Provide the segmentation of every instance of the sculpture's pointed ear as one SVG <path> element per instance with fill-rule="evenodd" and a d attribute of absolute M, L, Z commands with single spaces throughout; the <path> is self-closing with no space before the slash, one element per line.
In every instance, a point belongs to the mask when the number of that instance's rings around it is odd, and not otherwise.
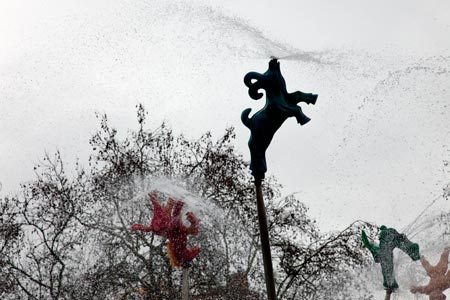
<path fill-rule="evenodd" d="M 269 70 L 274 71 L 279 71 L 280 69 L 280 65 L 277 59 L 278 58 L 273 57 L 272 58 L 269 62 Z"/>

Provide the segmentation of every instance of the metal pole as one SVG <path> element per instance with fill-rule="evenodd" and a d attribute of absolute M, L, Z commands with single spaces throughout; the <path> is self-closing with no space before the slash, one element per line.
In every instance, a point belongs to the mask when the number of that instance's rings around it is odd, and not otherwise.
<path fill-rule="evenodd" d="M 258 215 L 260 232 L 261 245 L 263 257 L 264 268 L 266 285 L 268 300 L 276 300 L 275 282 L 274 278 L 272 262 L 270 245 L 266 212 L 263 198 L 262 189 L 262 179 L 255 179 L 255 183 Z"/>
<path fill-rule="evenodd" d="M 189 298 L 189 275 L 190 267 L 183 267 L 182 272 L 182 300 L 188 300 Z"/>
<path fill-rule="evenodd" d="M 391 295 L 393 292 L 393 290 L 391 289 L 386 289 L 386 291 L 385 300 L 390 300 L 391 296 Z"/>

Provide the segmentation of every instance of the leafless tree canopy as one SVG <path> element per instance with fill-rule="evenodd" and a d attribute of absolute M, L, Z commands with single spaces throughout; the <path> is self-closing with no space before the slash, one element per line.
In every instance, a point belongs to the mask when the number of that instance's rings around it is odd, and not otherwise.
<path fill-rule="evenodd" d="M 181 135 L 175 135 L 165 123 L 153 130 L 146 129 L 147 113 L 142 105 L 137 105 L 137 130 L 129 132 L 124 139 L 119 139 L 117 130 L 110 126 L 106 115 L 99 116 L 100 128 L 91 138 L 92 154 L 86 169 L 79 165 L 68 168 L 59 152 L 45 155 L 36 168 L 36 180 L 23 185 L 17 196 L 2 198 L 0 204 L 0 299 L 50 299 L 54 300 L 133 299 L 179 299 L 181 272 L 172 268 L 166 254 L 165 241 L 151 233 L 131 233 L 129 229 L 132 223 L 148 223 L 153 209 L 146 197 L 148 181 L 162 177 L 172 179 L 180 186 L 218 208 L 221 216 L 218 220 L 202 220 L 199 236 L 189 241 L 202 247 L 201 255 L 193 262 L 190 281 L 191 299 L 264 299 L 264 283 L 257 225 L 253 185 L 248 169 L 248 164 L 233 148 L 234 128 L 227 128 L 223 136 L 214 141 L 210 133 L 206 133 L 196 140 L 190 140 Z M 363 225 L 367 232 L 376 228 L 363 222 L 355 222 L 341 232 L 323 234 L 319 232 L 305 205 L 293 195 L 280 199 L 280 187 L 274 178 L 269 177 L 264 183 L 264 196 L 266 201 L 277 282 L 277 291 L 279 300 L 308 299 L 350 299 L 349 291 L 359 288 L 354 273 L 370 259 L 362 248 L 358 233 Z M 357 299 L 370 298 L 369 292 L 360 287 L 361 293 Z"/>

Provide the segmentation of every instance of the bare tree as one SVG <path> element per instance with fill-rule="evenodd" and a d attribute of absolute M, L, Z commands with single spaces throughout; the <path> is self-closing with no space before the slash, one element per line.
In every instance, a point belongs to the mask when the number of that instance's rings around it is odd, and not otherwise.
<path fill-rule="evenodd" d="M 67 174 L 59 151 L 54 156 L 46 155 L 36 169 L 37 179 L 23 186 L 21 194 L 16 197 L 2 199 L 1 242 L 2 293 L 5 299 L 75 299 L 79 300 L 112 299 L 177 299 L 180 288 L 180 272 L 172 268 L 166 255 L 165 241 L 151 233 L 130 233 L 132 223 L 148 223 L 153 211 L 147 197 L 148 181 L 161 177 L 173 180 L 177 185 L 202 198 L 220 212 L 220 217 L 201 220 L 201 234 L 191 242 L 201 245 L 202 253 L 195 261 L 191 273 L 191 294 L 194 299 L 244 299 L 263 299 L 264 281 L 257 228 L 255 198 L 247 163 L 232 145 L 235 137 L 233 128 L 226 129 L 224 135 L 215 141 L 209 132 L 194 141 L 176 134 L 164 123 L 154 130 L 146 129 L 147 112 L 142 105 L 137 105 L 137 130 L 129 132 L 123 139 L 119 139 L 117 130 L 110 126 L 106 115 L 100 116 L 100 128 L 89 141 L 93 151 L 86 170 L 77 165 L 74 174 Z M 354 224 L 340 233 L 322 234 L 307 213 L 307 208 L 293 195 L 281 199 L 280 185 L 269 175 L 264 186 L 264 197 L 268 204 L 267 208 L 278 283 L 279 300 L 290 300 L 300 296 L 306 299 L 324 299 L 328 287 L 344 276 L 348 276 L 355 266 L 364 263 L 365 257 L 358 240 L 361 223 Z"/>

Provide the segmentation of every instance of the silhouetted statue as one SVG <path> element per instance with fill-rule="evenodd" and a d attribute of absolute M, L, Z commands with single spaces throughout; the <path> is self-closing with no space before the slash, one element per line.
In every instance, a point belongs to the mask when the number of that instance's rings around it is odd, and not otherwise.
<path fill-rule="evenodd" d="M 433 266 L 428 262 L 423 255 L 420 260 L 422 265 L 430 278 L 429 283 L 425 286 L 412 286 L 410 290 L 413 293 L 420 293 L 425 294 L 429 296 L 429 300 L 442 300 L 447 299 L 443 292 L 450 287 L 450 271 L 448 271 L 448 260 L 450 251 L 450 247 L 446 247 L 441 255 L 440 259 L 437 265 Z"/>
<path fill-rule="evenodd" d="M 388 290 L 393 291 L 399 287 L 394 277 L 393 268 L 394 270 L 393 259 L 393 249 L 398 248 L 410 256 L 411 259 L 415 261 L 420 259 L 419 248 L 418 244 L 409 241 L 406 235 L 398 233 L 395 229 L 387 227 L 383 225 L 380 227 L 379 240 L 379 245 L 370 242 L 364 230 L 363 229 L 361 237 L 364 245 L 372 254 L 376 263 L 380 263 L 381 265 L 383 277 L 383 286 Z"/>
<path fill-rule="evenodd" d="M 291 117 L 295 117 L 302 126 L 311 120 L 303 114 L 302 110 L 296 103 L 303 102 L 309 104 L 315 104 L 318 95 L 298 91 L 291 93 L 287 92 L 285 81 L 281 73 L 279 63 L 276 59 L 272 59 L 269 63 L 269 69 L 263 74 L 255 72 L 250 72 L 244 76 L 244 83 L 249 89 L 248 93 L 252 99 L 257 100 L 261 98 L 264 94 L 257 92 L 261 89 L 264 89 L 266 93 L 266 104 L 264 108 L 255 113 L 250 119 L 249 116 L 251 109 L 247 108 L 242 112 L 241 117 L 242 122 L 250 129 L 251 135 L 248 143 L 250 148 L 251 160 L 250 168 L 256 180 L 262 180 L 267 169 L 265 156 L 265 152 L 269 145 L 275 133 L 287 118 Z"/>

